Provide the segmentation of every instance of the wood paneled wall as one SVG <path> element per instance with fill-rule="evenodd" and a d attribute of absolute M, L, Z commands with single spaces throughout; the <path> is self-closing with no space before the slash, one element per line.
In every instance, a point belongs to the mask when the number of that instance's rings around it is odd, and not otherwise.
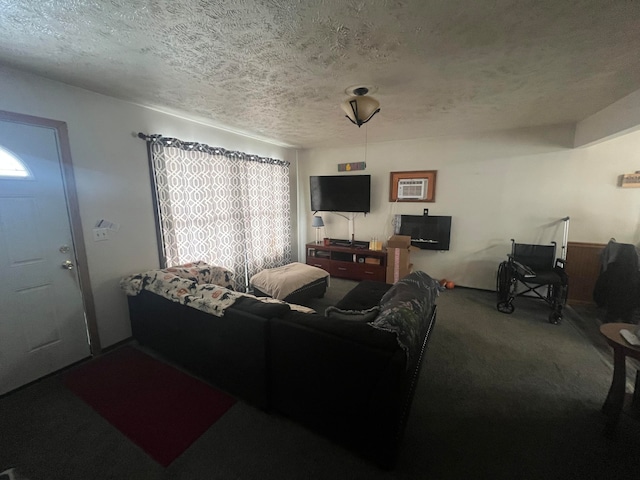
<path fill-rule="evenodd" d="M 601 260 L 600 256 L 602 251 L 606 245 L 604 244 L 573 242 L 568 242 L 567 249 L 567 258 L 566 271 L 569 277 L 568 304 L 593 304 L 593 290 L 601 268 Z"/>

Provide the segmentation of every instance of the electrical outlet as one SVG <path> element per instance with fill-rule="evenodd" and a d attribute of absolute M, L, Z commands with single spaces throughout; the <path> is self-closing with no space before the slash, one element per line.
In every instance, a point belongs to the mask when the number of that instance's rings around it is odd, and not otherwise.
<path fill-rule="evenodd" d="M 93 231 L 93 238 L 95 242 L 108 240 L 109 238 L 109 232 L 108 228 L 94 228 Z"/>

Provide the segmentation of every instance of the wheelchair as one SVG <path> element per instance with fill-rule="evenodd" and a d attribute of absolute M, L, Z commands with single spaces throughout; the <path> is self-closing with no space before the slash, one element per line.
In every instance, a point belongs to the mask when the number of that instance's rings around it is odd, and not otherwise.
<path fill-rule="evenodd" d="M 566 304 L 568 292 L 568 277 L 565 271 L 565 258 L 556 258 L 556 242 L 546 245 L 521 244 L 512 239 L 512 252 L 508 256 L 508 260 L 501 262 L 498 269 L 496 286 L 497 294 L 497 310 L 503 313 L 510 314 L 514 312 L 515 308 L 513 303 L 515 298 L 531 292 L 551 306 L 552 310 L 548 318 L 549 322 L 558 325 L 562 319 L 563 308 Z M 543 293 L 537 291 L 544 287 Z"/>

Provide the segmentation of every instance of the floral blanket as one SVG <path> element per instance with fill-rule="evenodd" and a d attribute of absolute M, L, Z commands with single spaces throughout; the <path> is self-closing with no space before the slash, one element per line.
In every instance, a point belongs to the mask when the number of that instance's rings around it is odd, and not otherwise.
<path fill-rule="evenodd" d="M 186 274 L 182 266 L 168 269 L 152 270 L 143 273 L 127 276 L 120 281 L 120 285 L 127 295 L 132 296 L 138 295 L 143 289 L 155 293 L 175 302 L 193 307 L 219 317 L 223 316 L 225 309 L 232 305 L 242 294 L 225 287 L 211 283 L 198 283 L 198 277 L 193 275 L 180 276 L 180 273 Z"/>
<path fill-rule="evenodd" d="M 120 286 L 128 296 L 138 295 L 143 289 L 155 293 L 175 302 L 195 308 L 218 317 L 223 316 L 225 310 L 236 302 L 238 298 L 249 297 L 268 303 L 287 303 L 267 297 L 257 297 L 253 295 L 232 291 L 233 273 L 221 267 L 212 266 L 200 261 L 196 262 L 174 267 L 149 271 L 124 277 L 120 282 Z M 290 305 L 290 309 L 311 313 L 315 311 L 306 307 Z"/>
<path fill-rule="evenodd" d="M 209 265 L 202 261 L 194 262 L 159 270 L 153 270 L 143 273 L 129 276 L 121 281 L 121 286 L 129 296 L 136 296 L 144 287 L 143 282 L 144 276 L 156 272 L 161 272 L 165 274 L 172 274 L 181 278 L 200 284 L 213 284 L 233 290 L 233 272 L 222 267 Z"/>

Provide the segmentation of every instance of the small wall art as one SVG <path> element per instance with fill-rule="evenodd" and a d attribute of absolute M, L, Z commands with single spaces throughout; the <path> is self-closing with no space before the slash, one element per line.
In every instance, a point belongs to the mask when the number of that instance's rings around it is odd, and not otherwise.
<path fill-rule="evenodd" d="M 640 188 L 640 171 L 636 171 L 635 173 L 625 174 L 619 176 L 618 181 L 618 186 L 625 188 Z"/>
<path fill-rule="evenodd" d="M 354 162 L 352 163 L 348 163 L 338 164 L 338 171 L 342 172 L 345 171 L 350 171 L 365 170 L 366 168 L 366 163 L 364 162 Z"/>

